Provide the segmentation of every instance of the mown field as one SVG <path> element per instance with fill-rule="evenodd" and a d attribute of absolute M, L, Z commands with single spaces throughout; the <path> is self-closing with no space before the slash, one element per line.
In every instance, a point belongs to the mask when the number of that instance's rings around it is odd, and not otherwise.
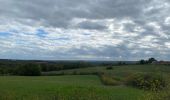
<path fill-rule="evenodd" d="M 169 66 L 157 65 L 125 65 L 121 66 L 113 66 L 113 68 L 108 70 L 106 67 L 100 67 L 82 68 L 78 69 L 68 70 L 49 72 L 43 73 L 43 75 L 50 75 L 48 76 L 27 77 L 17 76 L 0 76 L 0 100 L 152 100 L 144 98 L 149 95 L 152 91 L 146 91 L 127 86 L 124 85 L 120 83 L 120 84 L 113 86 L 109 86 L 103 85 L 99 77 L 93 73 L 99 72 L 114 76 L 115 79 L 120 81 L 121 82 L 126 79 L 127 76 L 134 73 L 151 73 L 149 72 L 159 73 L 163 74 L 167 79 L 168 81 L 170 74 L 170 68 Z M 60 76 L 55 76 L 55 75 L 59 75 Z"/>

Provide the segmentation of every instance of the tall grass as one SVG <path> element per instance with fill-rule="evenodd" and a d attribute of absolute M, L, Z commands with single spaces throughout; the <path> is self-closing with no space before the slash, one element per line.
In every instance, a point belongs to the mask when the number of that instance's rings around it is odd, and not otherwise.
<path fill-rule="evenodd" d="M 117 78 L 110 75 L 104 74 L 100 74 L 99 77 L 102 83 L 105 85 L 117 86 L 122 84 L 122 81 L 121 83 L 120 79 Z"/>

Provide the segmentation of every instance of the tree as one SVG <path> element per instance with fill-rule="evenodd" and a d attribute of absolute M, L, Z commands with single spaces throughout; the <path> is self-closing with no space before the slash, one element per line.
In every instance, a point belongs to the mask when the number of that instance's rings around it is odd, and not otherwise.
<path fill-rule="evenodd" d="M 157 61 L 155 58 L 149 58 L 148 61 L 148 63 L 153 63 L 151 62 Z"/>
<path fill-rule="evenodd" d="M 41 74 L 41 69 L 39 65 L 31 63 L 27 64 L 26 64 L 23 66 L 18 67 L 16 71 L 17 75 L 26 76 L 40 76 Z"/>
<path fill-rule="evenodd" d="M 139 61 L 140 64 L 146 64 L 146 61 L 142 59 L 142 60 Z"/>

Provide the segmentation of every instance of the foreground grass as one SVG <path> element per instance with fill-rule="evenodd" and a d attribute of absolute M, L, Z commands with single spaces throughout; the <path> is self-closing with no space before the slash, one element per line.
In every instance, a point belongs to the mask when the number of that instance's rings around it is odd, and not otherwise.
<path fill-rule="evenodd" d="M 108 76 L 106 77 L 101 77 L 102 81 L 104 80 L 103 84 L 118 86 L 122 88 L 123 88 L 122 85 L 123 84 L 126 82 L 126 78 L 129 76 L 134 75 L 137 73 L 155 73 L 159 74 L 163 76 L 167 82 L 168 87 L 165 89 L 158 92 L 151 92 L 147 91 L 147 93 L 145 93 L 144 92 L 143 97 L 142 96 L 139 100 L 170 100 L 170 66 L 168 65 L 124 65 L 120 66 L 112 66 L 112 69 L 109 69 L 109 70 L 105 67 L 102 66 L 96 67 L 83 68 L 67 70 L 58 71 L 48 72 L 43 73 L 43 75 L 64 75 L 78 75 L 89 74 L 104 73 L 104 76 Z M 132 96 L 129 93 L 127 89 L 127 93 L 129 96 Z M 110 99 L 113 100 L 118 100 L 116 99 Z M 117 99 L 120 100 L 125 100 L 123 99 Z M 132 100 L 134 99 L 129 99 Z M 119 96 L 121 96 L 120 94 Z M 139 99 L 135 99 L 137 100 Z M 121 92 L 120 93 L 121 95 Z"/>
<path fill-rule="evenodd" d="M 53 76 L 31 77 L 27 77 L 7 76 L 1 76 L 0 79 L 0 100 L 138 100 L 145 93 L 144 91 L 128 87 L 122 86 L 114 86 L 116 87 L 106 86 L 102 85 L 102 84 L 97 76 L 89 75 L 79 75 L 73 76 L 75 75 L 68 75 L 66 76 Z"/>

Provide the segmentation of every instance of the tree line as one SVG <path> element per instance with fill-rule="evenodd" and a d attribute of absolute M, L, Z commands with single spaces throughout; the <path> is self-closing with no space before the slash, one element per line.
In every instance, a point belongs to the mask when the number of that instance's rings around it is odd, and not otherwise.
<path fill-rule="evenodd" d="M 62 70 L 73 69 L 78 68 L 93 67 L 94 65 L 90 63 L 86 62 L 80 62 L 82 61 L 76 62 L 71 62 L 57 63 L 49 62 L 51 63 L 47 62 L 21 62 L 23 61 L 19 62 L 18 61 L 14 62 L 8 61 L 2 62 L 1 60 L 0 65 L 0 75 L 13 75 L 30 76 L 36 76 L 41 75 L 41 72 L 57 71 Z"/>
<path fill-rule="evenodd" d="M 146 60 L 143 59 L 139 61 L 139 64 L 150 64 L 156 61 L 158 61 L 154 58 L 148 58 L 150 59 Z"/>
<path fill-rule="evenodd" d="M 16 60 L 18 61 L 4 60 L 0 60 L 0 75 L 15 75 L 36 76 L 41 75 L 41 72 L 57 71 L 62 70 L 72 69 L 81 68 L 89 67 L 100 66 L 111 66 L 115 65 L 119 66 L 122 65 L 126 65 L 128 64 L 122 61 L 120 61 L 116 63 L 114 62 L 97 62 L 93 62 L 77 61 L 60 61 L 56 62 L 40 61 L 22 61 Z M 154 61 L 158 61 L 154 58 L 150 58 L 147 60 L 141 60 L 135 64 L 150 64 Z"/>

